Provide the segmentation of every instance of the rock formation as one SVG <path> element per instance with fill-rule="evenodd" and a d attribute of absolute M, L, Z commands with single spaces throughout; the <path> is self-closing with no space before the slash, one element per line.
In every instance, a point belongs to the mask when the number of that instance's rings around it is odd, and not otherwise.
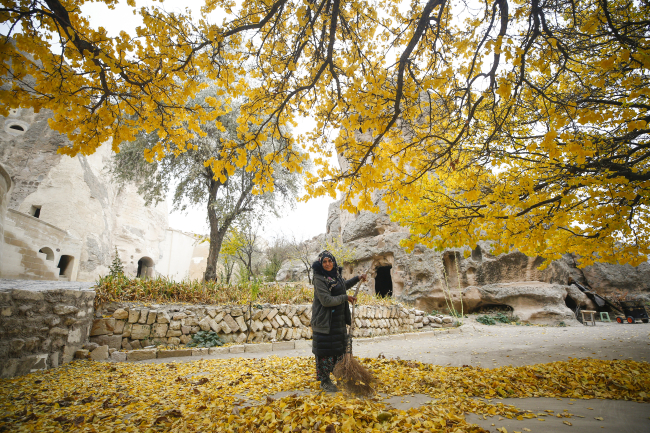
<path fill-rule="evenodd" d="M 112 154 L 110 143 L 106 143 L 91 155 L 71 158 L 57 153 L 58 149 L 68 143 L 65 137 L 50 129 L 47 122 L 50 114 L 46 109 L 37 114 L 30 110 L 13 110 L 9 117 L 0 119 L 0 162 L 11 177 L 13 188 L 3 195 L 1 208 L 6 206 L 10 209 L 3 215 L 4 245 L 0 242 L 4 264 L 0 276 L 7 278 L 95 281 L 99 275 L 105 275 L 117 249 L 127 274 L 134 276 L 151 276 L 161 274 L 177 279 L 200 276 L 203 271 L 195 269 L 198 262 L 206 267 L 199 247 L 191 235 L 168 229 L 168 211 L 165 201 L 156 206 L 145 206 L 144 201 L 138 194 L 135 185 L 119 186 L 112 182 L 107 170 Z"/>

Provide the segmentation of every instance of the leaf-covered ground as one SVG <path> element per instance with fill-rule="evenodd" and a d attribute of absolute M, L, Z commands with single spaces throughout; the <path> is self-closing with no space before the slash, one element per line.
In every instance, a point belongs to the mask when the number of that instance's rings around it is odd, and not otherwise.
<path fill-rule="evenodd" d="M 536 414 L 498 403 L 498 397 L 554 397 L 623 399 L 649 402 L 650 398 L 650 364 L 645 362 L 580 359 L 528 366 L 487 369 L 471 367 L 445 367 L 409 361 L 367 358 L 362 360 L 382 382 L 375 397 L 362 399 L 341 394 L 319 394 L 312 357 L 290 358 L 269 357 L 260 359 L 239 358 L 167 364 L 100 363 L 85 361 L 0 382 L 0 431 L 71 431 L 92 432 L 115 431 L 127 432 L 148 431 L 301 432 L 322 431 L 329 432 L 413 432 L 485 432 L 482 428 L 466 423 L 464 413 L 511 418 L 535 418 Z M 381 398 L 414 393 L 427 394 L 433 398 L 427 405 L 405 411 L 388 408 Z M 266 397 L 283 391 L 308 391 L 276 399 Z M 493 399 L 489 402 L 471 397 Z"/>

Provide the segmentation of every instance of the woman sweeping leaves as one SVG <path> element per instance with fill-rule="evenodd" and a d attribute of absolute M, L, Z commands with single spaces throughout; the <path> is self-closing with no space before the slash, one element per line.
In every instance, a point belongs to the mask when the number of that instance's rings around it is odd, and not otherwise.
<path fill-rule="evenodd" d="M 346 339 L 347 335 L 346 326 L 351 324 L 351 318 L 349 303 L 354 303 L 357 298 L 347 295 L 346 291 L 360 281 L 366 281 L 366 274 L 358 276 L 346 281 L 342 277 L 342 268 L 338 267 L 335 257 L 328 251 L 322 251 L 312 266 L 314 273 L 314 298 L 312 309 L 311 325 L 313 332 L 312 352 L 315 356 L 317 377 L 321 383 L 320 388 L 328 392 L 336 392 L 339 388 L 330 380 L 330 374 L 333 370 L 336 363 L 343 358 L 346 348 Z"/>

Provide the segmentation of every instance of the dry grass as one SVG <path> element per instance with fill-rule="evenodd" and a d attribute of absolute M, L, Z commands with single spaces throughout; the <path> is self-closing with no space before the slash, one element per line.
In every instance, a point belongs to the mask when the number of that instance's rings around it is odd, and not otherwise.
<path fill-rule="evenodd" d="M 313 301 L 313 287 L 305 283 L 268 283 L 252 282 L 242 285 L 223 284 L 215 281 L 203 282 L 199 280 L 175 282 L 163 277 L 148 279 L 106 276 L 99 279 L 96 285 L 95 307 L 97 308 L 107 302 L 126 302 L 169 303 L 189 303 L 215 305 L 243 305 L 249 302 L 260 304 L 266 303 L 275 304 L 307 304 Z M 358 299 L 359 305 L 394 305 L 398 302 L 391 298 L 382 298 L 360 293 Z"/>

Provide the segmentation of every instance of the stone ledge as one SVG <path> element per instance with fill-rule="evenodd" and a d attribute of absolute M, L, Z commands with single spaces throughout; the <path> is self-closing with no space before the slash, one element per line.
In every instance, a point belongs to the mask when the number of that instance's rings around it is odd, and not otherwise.
<path fill-rule="evenodd" d="M 297 340 L 290 341 L 267 343 L 255 343 L 251 344 L 235 345 L 227 347 L 195 348 L 159 351 L 155 349 L 135 350 L 127 352 L 114 352 L 111 356 L 112 361 L 130 361 L 136 361 L 148 359 L 176 357 L 218 355 L 231 353 L 235 354 L 242 353 L 259 353 L 275 351 L 310 349 L 312 346 L 312 340 Z M 459 328 L 440 329 L 401 334 L 396 334 L 367 338 L 354 338 L 354 342 L 360 344 L 391 340 L 412 340 L 429 337 L 434 337 L 440 334 L 459 334 L 463 331 Z M 125 355 L 115 355 L 120 353 Z"/>
<path fill-rule="evenodd" d="M 157 354 L 157 358 L 183 357 L 188 356 L 192 356 L 193 354 L 193 350 L 191 349 L 181 349 L 179 350 L 168 350 L 158 351 Z"/>
<path fill-rule="evenodd" d="M 273 351 L 282 350 L 294 350 L 295 348 L 295 341 L 289 341 L 287 342 L 276 342 L 272 343 L 272 349 Z"/>
<path fill-rule="evenodd" d="M 265 352 L 269 352 L 273 350 L 273 346 L 272 343 L 260 343 L 256 344 L 244 344 L 244 351 L 247 352 L 256 353 Z"/>

